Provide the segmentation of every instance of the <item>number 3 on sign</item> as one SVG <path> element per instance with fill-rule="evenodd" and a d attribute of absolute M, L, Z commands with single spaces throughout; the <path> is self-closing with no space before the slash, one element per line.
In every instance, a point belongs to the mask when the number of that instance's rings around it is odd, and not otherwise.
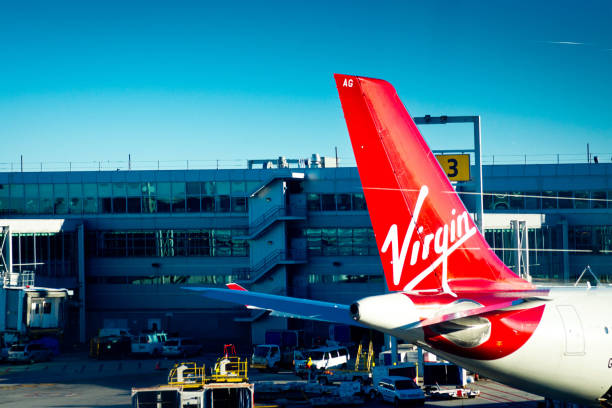
<path fill-rule="evenodd" d="M 453 158 L 449 158 L 448 161 L 449 167 L 448 165 L 449 172 L 447 172 L 447 176 L 450 178 L 455 178 L 458 174 L 458 163 L 457 159 Z"/>
<path fill-rule="evenodd" d="M 470 181 L 470 156 L 467 154 L 460 154 L 458 155 L 436 155 L 436 158 L 440 164 L 450 181 Z"/>

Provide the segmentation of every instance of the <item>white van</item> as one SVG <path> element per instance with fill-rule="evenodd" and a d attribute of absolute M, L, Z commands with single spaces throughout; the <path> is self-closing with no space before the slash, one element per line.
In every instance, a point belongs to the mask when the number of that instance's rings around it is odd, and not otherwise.
<path fill-rule="evenodd" d="M 346 368 L 347 364 L 350 359 L 350 356 L 347 348 L 338 346 L 334 346 L 330 347 L 322 347 L 302 352 L 303 359 L 295 361 L 295 370 L 298 375 L 308 371 L 307 365 L 310 358 L 313 367 L 319 370 L 330 368 Z"/>
<path fill-rule="evenodd" d="M 137 336 L 132 337 L 131 346 L 131 352 L 135 354 L 146 354 L 152 356 L 158 356 L 162 354 L 164 344 L 167 339 L 167 335 L 161 331 L 157 333 L 144 333 Z"/>

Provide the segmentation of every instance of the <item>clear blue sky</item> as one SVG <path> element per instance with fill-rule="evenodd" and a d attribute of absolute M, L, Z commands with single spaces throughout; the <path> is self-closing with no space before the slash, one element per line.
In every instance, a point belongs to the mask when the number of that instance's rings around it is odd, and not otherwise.
<path fill-rule="evenodd" d="M 312 152 L 332 156 L 336 145 L 342 158 L 351 159 L 350 144 L 332 76 L 334 72 L 380 77 L 393 83 L 411 115 L 482 115 L 483 154 L 585 153 L 587 141 L 595 153 L 612 153 L 612 1 L 363 1 L 193 2 L 142 1 L 2 2 L 0 12 L 0 162 L 18 161 L 22 153 L 26 162 L 124 160 L 130 153 L 133 160 L 235 159 L 309 156 Z M 460 148 L 469 143 L 469 127 L 439 127 L 423 131 L 435 148 Z"/>

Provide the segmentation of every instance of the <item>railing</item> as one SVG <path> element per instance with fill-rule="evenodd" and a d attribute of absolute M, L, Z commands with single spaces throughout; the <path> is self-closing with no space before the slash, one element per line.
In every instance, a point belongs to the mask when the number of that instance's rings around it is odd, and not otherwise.
<path fill-rule="evenodd" d="M 185 159 L 183 160 L 104 160 L 82 161 L 28 161 L 0 162 L 0 172 L 42 172 L 65 171 L 115 171 L 119 170 L 123 171 L 138 170 L 162 170 L 217 169 L 258 169 L 253 167 L 249 167 L 249 159 L 222 159 L 198 160 Z M 299 165 L 292 160 L 286 167 L 279 168 L 288 169 L 303 169 L 308 167 L 303 165 Z M 320 166 L 310 166 L 314 168 Z M 275 170 L 279 167 L 273 167 Z"/>
<path fill-rule="evenodd" d="M 58 162 L 0 162 L 0 172 L 41 172 L 64 171 L 115 171 L 120 170 L 124 171 L 135 170 L 178 170 L 201 169 L 246 169 L 246 160 L 237 159 L 235 160 L 171 160 L 127 161 L 123 160 L 90 161 L 86 162 L 80 161 Z"/>
<path fill-rule="evenodd" d="M 126 171 L 135 170 L 178 170 L 201 169 L 248 169 L 249 159 L 233 159 L 187 160 L 106 160 L 102 161 L 34 162 L 25 161 L 7 162 L 0 162 L 0 172 L 40 172 L 63 171 L 113 171 L 122 170 Z M 587 156 L 585 152 L 572 154 L 565 153 L 527 154 L 482 154 L 482 164 L 551 164 L 574 163 L 593 163 L 596 156 L 599 163 L 612 163 L 612 153 L 606 152 L 592 152 Z M 356 167 L 355 157 L 340 157 L 338 167 Z M 289 168 L 304 168 L 290 165 Z"/>
<path fill-rule="evenodd" d="M 290 249 L 288 252 L 284 250 L 276 250 L 272 252 L 250 269 L 249 278 L 246 280 L 252 281 L 256 281 L 273 267 L 283 261 L 306 261 L 306 250 Z"/>
<path fill-rule="evenodd" d="M 249 280 L 254 281 L 258 279 L 275 265 L 279 263 L 284 255 L 284 251 L 280 250 L 276 250 L 269 254 L 251 269 L 250 276 Z"/>
<path fill-rule="evenodd" d="M 249 236 L 257 232 L 268 223 L 273 220 L 282 216 L 286 216 L 286 207 L 282 206 L 276 206 L 271 208 L 263 214 L 256 219 L 249 227 Z"/>
<path fill-rule="evenodd" d="M 612 163 L 612 153 L 590 153 L 590 157 L 585 153 L 579 153 L 575 154 L 518 154 L 482 155 L 482 165 L 510 164 L 564 164 L 587 163 L 595 164 L 600 163 Z"/>
<path fill-rule="evenodd" d="M 206 384 L 205 371 L 205 365 L 199 366 L 194 362 L 186 362 L 175 364 L 171 370 L 168 377 L 168 385 L 175 386 L 179 386 L 185 388 L 199 388 Z"/>
<path fill-rule="evenodd" d="M 298 207 L 292 207 L 288 208 L 284 206 L 275 206 L 266 211 L 265 213 L 260 216 L 249 226 L 249 230 L 248 235 L 251 236 L 256 235 L 263 231 L 266 227 L 270 225 L 277 219 L 281 217 L 291 216 L 302 217 L 306 217 L 306 208 Z"/>
<path fill-rule="evenodd" d="M 3 282 L 5 287 L 26 287 L 35 285 L 35 272 L 31 271 L 23 271 L 19 272 L 14 272 L 10 273 L 8 272 L 4 274 L 3 278 Z"/>
<path fill-rule="evenodd" d="M 214 372 L 211 377 L 212 381 L 217 382 L 239 382 L 248 381 L 247 370 L 247 360 L 242 360 L 238 357 L 234 356 L 225 356 L 220 358 L 216 361 Z"/>

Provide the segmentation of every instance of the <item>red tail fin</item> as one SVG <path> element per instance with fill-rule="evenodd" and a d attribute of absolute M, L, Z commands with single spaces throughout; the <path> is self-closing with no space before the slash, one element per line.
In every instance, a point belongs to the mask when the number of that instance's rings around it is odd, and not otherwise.
<path fill-rule="evenodd" d="M 391 84 L 383 80 L 335 74 L 335 77 L 357 164 L 389 290 L 435 290 L 450 293 L 463 290 L 481 290 L 485 288 L 524 289 L 533 287 L 506 267 L 492 251 L 479 231 L 400 100 Z"/>

